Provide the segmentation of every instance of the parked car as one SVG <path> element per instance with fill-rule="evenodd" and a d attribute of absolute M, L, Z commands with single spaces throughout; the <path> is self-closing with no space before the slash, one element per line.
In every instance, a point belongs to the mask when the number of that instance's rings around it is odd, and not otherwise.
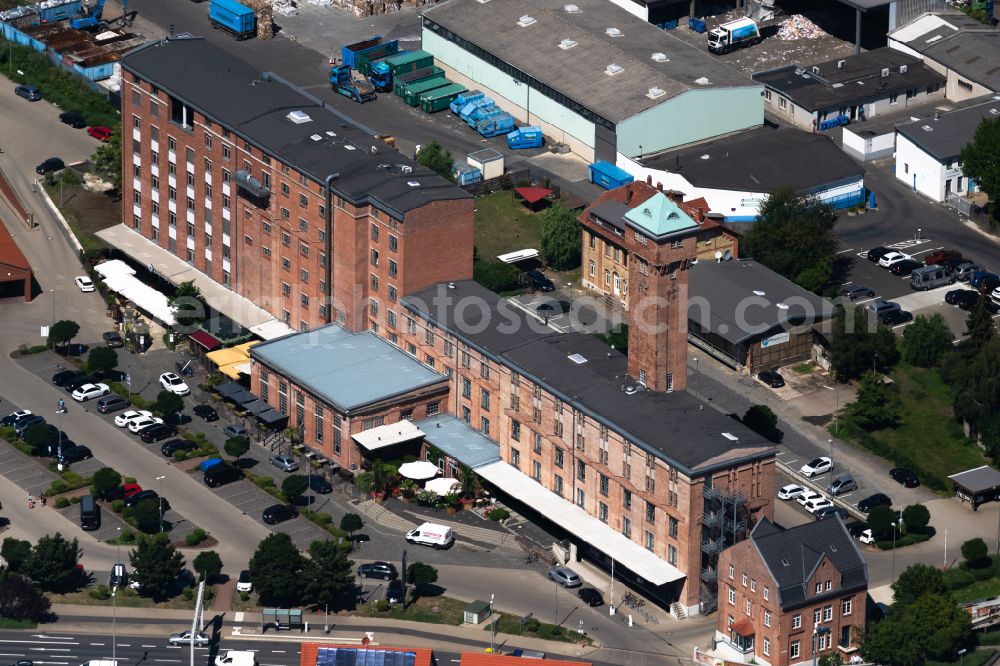
<path fill-rule="evenodd" d="M 898 467 L 892 469 L 890 472 L 890 476 L 893 480 L 907 488 L 911 488 L 919 486 L 919 481 L 917 475 L 910 470 Z"/>
<path fill-rule="evenodd" d="M 960 255 L 948 258 L 938 263 L 954 273 L 957 267 L 970 263 L 969 260 Z"/>
<path fill-rule="evenodd" d="M 892 251 L 883 255 L 878 261 L 878 265 L 883 268 L 889 268 L 893 265 L 899 262 L 912 259 L 910 255 L 897 251 Z"/>
<path fill-rule="evenodd" d="M 75 284 L 81 292 L 87 293 L 95 291 L 95 285 L 89 277 L 83 276 L 79 276 L 74 279 Z"/>
<path fill-rule="evenodd" d="M 188 452 L 196 450 L 199 447 L 194 442 L 176 437 L 165 442 L 161 446 L 161 454 L 168 457 L 172 457 L 177 451 L 181 451 Z"/>
<path fill-rule="evenodd" d="M 308 480 L 309 488 L 313 491 L 319 494 L 328 494 L 332 492 L 332 485 L 325 479 L 319 476 L 313 475 L 309 475 Z"/>
<path fill-rule="evenodd" d="M 127 427 L 131 433 L 138 434 L 145 428 L 154 425 L 163 423 L 162 419 L 158 417 L 147 416 L 130 421 Z"/>
<path fill-rule="evenodd" d="M 878 315 L 877 318 L 880 324 L 887 326 L 892 327 L 911 321 L 913 317 L 912 313 L 902 310 L 888 310 Z"/>
<path fill-rule="evenodd" d="M 274 525 L 294 518 L 299 515 L 297 510 L 292 506 L 281 504 L 276 504 L 268 507 L 263 510 L 262 515 L 263 522 L 270 525 Z"/>
<path fill-rule="evenodd" d="M 80 375 L 65 384 L 63 388 L 71 394 L 81 387 L 87 384 L 93 384 L 97 383 L 96 378 L 88 375 Z"/>
<path fill-rule="evenodd" d="M 999 287 L 1000 287 L 1000 277 L 996 278 L 992 277 L 985 277 L 979 281 L 977 289 L 982 293 L 987 295 L 991 293 Z"/>
<path fill-rule="evenodd" d="M 813 517 L 818 521 L 834 516 L 839 516 L 842 520 L 846 520 L 850 518 L 850 514 L 845 508 L 834 506 L 827 507 L 824 507 L 816 510 Z"/>
<path fill-rule="evenodd" d="M 943 265 L 945 261 L 954 258 L 961 258 L 961 253 L 957 251 L 942 249 L 927 255 L 923 258 L 924 264 L 929 266 L 934 264 Z"/>
<path fill-rule="evenodd" d="M 135 507 L 142 501 L 148 499 L 158 500 L 158 504 L 162 503 L 162 509 L 165 513 L 170 507 L 170 505 L 166 498 L 161 498 L 156 491 L 147 489 L 133 494 L 125 499 L 125 506 L 130 507 Z"/>
<path fill-rule="evenodd" d="M 60 122 L 69 125 L 75 129 L 80 129 L 86 127 L 87 124 L 83 116 L 79 113 L 70 111 L 71 112 L 64 112 L 59 115 Z"/>
<path fill-rule="evenodd" d="M 210 405 L 204 404 L 198 404 L 192 410 L 192 412 L 207 422 L 218 421 L 219 416 L 215 408 Z"/>
<path fill-rule="evenodd" d="M 868 260 L 876 263 L 886 254 L 893 251 L 892 249 L 887 247 L 881 246 L 877 246 L 869 250 L 868 250 L 866 255 Z"/>
<path fill-rule="evenodd" d="M 922 262 L 912 259 L 907 259 L 909 260 L 900 261 L 893 264 L 890 268 L 890 272 L 899 276 L 909 276 L 912 271 L 922 267 L 924 265 Z"/>
<path fill-rule="evenodd" d="M 269 457 L 269 460 L 271 464 L 285 472 L 293 472 L 299 469 L 299 465 L 295 459 L 290 456 L 276 454 Z"/>
<path fill-rule="evenodd" d="M 758 375 L 758 379 L 771 388 L 779 388 L 785 386 L 785 381 L 778 371 L 772 370 L 763 370 Z"/>
<path fill-rule="evenodd" d="M 973 273 L 969 280 L 970 286 L 983 292 L 983 283 L 986 282 L 991 283 L 1000 280 L 1000 276 L 994 273 L 982 270 Z M 993 286 L 988 289 L 992 290 Z"/>
<path fill-rule="evenodd" d="M 602 606 L 604 602 L 601 593 L 596 589 L 588 587 L 580 587 L 582 588 L 577 592 L 580 599 L 589 606 L 594 607 Z"/>
<path fill-rule="evenodd" d="M 536 314 L 541 318 L 552 317 L 558 314 L 564 314 L 569 312 L 572 308 L 570 301 L 549 299 L 536 306 Z"/>
<path fill-rule="evenodd" d="M 521 282 L 523 286 L 531 291 L 551 292 L 555 290 L 555 284 L 539 270 L 529 270 L 522 275 Z"/>
<path fill-rule="evenodd" d="M 62 454 L 60 461 L 64 463 L 74 463 L 94 457 L 91 451 L 88 447 L 80 445 L 74 445 L 76 446 L 63 447 Z"/>
<path fill-rule="evenodd" d="M 112 501 L 119 499 L 123 500 L 143 490 L 140 485 L 135 483 L 128 483 L 120 486 L 109 491 L 100 497 L 101 500 Z"/>
<path fill-rule="evenodd" d="M 250 592 L 252 589 L 251 575 L 249 570 L 242 570 L 239 575 L 236 585 L 236 590 L 239 592 Z"/>
<path fill-rule="evenodd" d="M 37 86 L 33 85 L 19 85 L 15 87 L 15 94 L 31 102 L 42 100 L 42 95 Z"/>
<path fill-rule="evenodd" d="M 896 310 L 902 309 L 899 304 L 892 301 L 887 301 L 879 299 L 868 303 L 864 306 L 868 311 L 877 316 L 886 311 L 895 309 Z"/>
<path fill-rule="evenodd" d="M 813 500 L 823 497 L 824 496 L 820 493 L 810 489 L 806 489 L 795 499 L 799 504 L 804 506 L 807 503 Z"/>
<path fill-rule="evenodd" d="M 113 133 L 111 129 L 105 126 L 92 126 L 87 129 L 87 133 L 92 137 L 101 141 L 105 142 L 109 140 Z"/>
<path fill-rule="evenodd" d="M 184 396 L 190 394 L 190 388 L 178 375 L 172 372 L 164 372 L 159 377 L 159 382 L 162 388 L 175 394 L 180 396 Z"/>
<path fill-rule="evenodd" d="M 36 425 L 45 424 L 46 422 L 44 418 L 38 415 L 33 414 L 24 417 L 18 420 L 14 425 L 15 433 L 18 438 L 23 438 L 24 432 L 28 429 Z"/>
<path fill-rule="evenodd" d="M 950 290 L 945 295 L 945 302 L 954 305 L 958 305 L 962 302 L 967 301 L 975 302 L 979 297 L 979 293 L 969 289 L 959 288 Z"/>
<path fill-rule="evenodd" d="M 784 500 L 791 500 L 801 496 L 806 489 L 802 486 L 795 484 L 789 484 L 782 487 L 778 492 L 778 498 Z"/>
<path fill-rule="evenodd" d="M 832 480 L 828 486 L 827 490 L 831 495 L 836 496 L 859 489 L 856 481 L 850 474 L 839 476 Z"/>
<path fill-rule="evenodd" d="M 64 387 L 70 382 L 79 377 L 85 376 L 84 372 L 77 370 L 63 370 L 54 374 L 52 378 L 52 383 L 57 386 Z"/>
<path fill-rule="evenodd" d="M 181 645 L 189 646 L 193 642 L 196 646 L 201 647 L 207 646 L 211 643 L 211 639 L 205 634 L 201 632 L 193 633 L 189 630 L 183 632 L 171 634 L 168 640 L 169 644 L 174 646 Z"/>
<path fill-rule="evenodd" d="M 152 443 L 161 441 L 176 434 L 176 429 L 172 426 L 164 423 L 150 426 L 141 430 L 139 434 L 142 441 L 146 443 Z"/>
<path fill-rule="evenodd" d="M 360 578 L 381 578 L 385 580 L 390 580 L 395 579 L 398 575 L 397 571 L 393 564 L 381 561 L 362 564 L 358 567 L 357 573 Z"/>
<path fill-rule="evenodd" d="M 53 172 L 59 171 L 65 168 L 63 160 L 57 157 L 49 157 L 38 165 L 35 170 L 37 175 L 44 175 Z"/>
<path fill-rule="evenodd" d="M 852 301 L 861 298 L 875 297 L 875 291 L 869 287 L 859 284 L 851 284 L 842 288 L 840 293 L 844 296 L 848 297 Z"/>
<path fill-rule="evenodd" d="M 388 603 L 393 604 L 403 603 L 405 596 L 405 587 L 401 579 L 395 579 L 390 581 L 386 588 L 385 599 Z"/>
<path fill-rule="evenodd" d="M 219 462 L 204 470 L 203 478 L 206 485 L 211 488 L 241 480 L 245 476 L 242 470 L 236 468 L 231 465 Z"/>
<path fill-rule="evenodd" d="M 249 438 L 249 433 L 245 427 L 241 425 L 235 425 L 231 424 L 224 427 L 223 432 L 226 438 L 241 437 Z"/>
<path fill-rule="evenodd" d="M 106 345 L 111 348 L 119 348 L 124 347 L 124 341 L 120 334 L 116 331 L 110 331 L 102 334 L 102 337 Z"/>
<path fill-rule="evenodd" d="M 875 541 L 872 530 L 869 528 L 863 531 L 859 537 L 859 541 L 863 544 L 870 545 L 874 545 Z"/>
<path fill-rule="evenodd" d="M 106 414 L 126 408 L 130 405 L 129 401 L 124 397 L 116 394 L 110 394 L 100 398 L 97 403 L 97 408 L 100 413 Z"/>
<path fill-rule="evenodd" d="M 965 282 L 968 282 L 974 273 L 983 269 L 979 266 L 970 262 L 963 262 L 956 266 L 953 271 L 958 280 Z"/>
<path fill-rule="evenodd" d="M 128 410 L 116 416 L 114 420 L 115 425 L 119 427 L 126 427 L 133 421 L 142 418 L 152 417 L 153 416 L 151 411 L 143 410 Z"/>
<path fill-rule="evenodd" d="M 857 506 L 860 511 L 867 513 L 873 508 L 877 506 L 892 506 L 892 500 L 885 493 L 876 493 L 861 500 Z"/>
<path fill-rule="evenodd" d="M 811 514 L 815 514 L 819 511 L 826 508 L 834 506 L 831 500 L 825 497 L 820 497 L 807 502 L 803 505 L 806 511 Z"/>
<path fill-rule="evenodd" d="M 577 574 L 567 567 L 555 567 L 550 569 L 548 575 L 550 579 L 558 583 L 564 587 L 569 588 L 578 587 L 582 585 L 582 581 Z"/>
<path fill-rule="evenodd" d="M 72 392 L 73 399 L 79 402 L 84 402 L 110 394 L 110 387 L 106 384 L 101 383 L 93 384 L 89 383 L 81 386 Z"/>
<path fill-rule="evenodd" d="M 821 456 L 814 459 L 800 468 L 800 472 L 803 476 L 812 477 L 823 474 L 832 470 L 833 466 L 831 458 L 825 456 Z"/>
<path fill-rule="evenodd" d="M 109 579 L 109 586 L 113 588 L 122 588 L 128 584 L 128 574 L 125 565 L 121 563 L 115 563 L 112 568 Z"/>
<path fill-rule="evenodd" d="M 8 414 L 1 419 L 0 420 L 0 425 L 7 427 L 13 427 L 17 421 L 22 418 L 32 414 L 31 410 L 18 410 Z"/>

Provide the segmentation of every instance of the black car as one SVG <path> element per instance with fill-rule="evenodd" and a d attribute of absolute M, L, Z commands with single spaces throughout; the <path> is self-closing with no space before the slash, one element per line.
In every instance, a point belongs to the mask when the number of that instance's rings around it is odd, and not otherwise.
<path fill-rule="evenodd" d="M 77 446 L 63 447 L 61 462 L 66 463 L 73 463 L 92 458 L 93 455 L 90 449 L 86 446 L 76 445 Z"/>
<path fill-rule="evenodd" d="M 522 286 L 531 291 L 535 291 L 550 292 L 555 290 L 555 284 L 539 270 L 530 270 L 523 274 L 521 280 Z"/>
<path fill-rule="evenodd" d="M 846 520 L 851 516 L 845 508 L 834 506 L 818 509 L 814 515 L 814 518 L 818 521 L 834 516 L 840 516 L 841 519 Z"/>
<path fill-rule="evenodd" d="M 578 591 L 578 595 L 581 600 L 589 606 L 596 607 L 603 605 L 603 599 L 601 593 L 593 588 L 583 587 Z"/>
<path fill-rule="evenodd" d="M 262 520 L 267 524 L 272 525 L 292 519 L 298 516 L 298 512 L 295 508 L 288 505 L 281 504 L 277 504 L 265 508 L 262 514 Z"/>
<path fill-rule="evenodd" d="M 893 500 L 883 493 L 876 493 L 860 501 L 857 506 L 860 511 L 867 513 L 873 508 L 877 506 L 891 506 Z"/>
<path fill-rule="evenodd" d="M 867 259 L 872 262 L 877 263 L 884 255 L 894 251 L 893 249 L 882 246 L 878 246 L 867 251 Z"/>
<path fill-rule="evenodd" d="M 908 488 L 911 488 L 919 486 L 919 481 L 917 475 L 910 470 L 898 467 L 892 469 L 890 472 L 890 477 L 895 481 Z"/>
<path fill-rule="evenodd" d="M 319 494 L 328 494 L 332 492 L 332 485 L 322 477 L 312 475 L 308 477 L 309 488 L 313 491 Z"/>
<path fill-rule="evenodd" d="M 890 270 L 894 275 L 903 276 L 908 276 L 915 270 L 924 266 L 922 262 L 916 260 L 908 259 L 896 263 L 891 266 Z"/>
<path fill-rule="evenodd" d="M 134 507 L 139 504 L 142 500 L 149 499 L 159 500 L 161 498 L 156 491 L 150 490 L 143 490 L 133 494 L 124 500 L 126 507 Z M 162 510 L 165 511 L 169 510 L 170 506 L 166 498 L 162 498 Z"/>
<path fill-rule="evenodd" d="M 992 277 L 983 277 L 978 283 L 977 287 L 980 292 L 987 295 L 991 293 L 995 289 L 1000 286 L 1000 278 Z"/>
<path fill-rule="evenodd" d="M 43 424 L 46 422 L 44 418 L 38 415 L 32 414 L 18 420 L 14 426 L 17 437 L 23 438 L 25 431 L 31 427 L 36 425 Z"/>
<path fill-rule="evenodd" d="M 60 387 L 65 387 L 70 382 L 77 378 L 87 376 L 81 370 L 63 370 L 53 375 L 52 380 L 53 384 Z"/>
<path fill-rule="evenodd" d="M 547 299 L 536 307 L 536 314 L 541 317 L 551 317 L 560 314 L 564 314 L 569 312 L 571 308 L 571 302 L 563 300 L 558 301 L 553 299 Z"/>
<path fill-rule="evenodd" d="M 204 404 L 198 404 L 191 411 L 197 416 L 208 422 L 216 421 L 220 418 L 215 408 L 210 405 Z"/>
<path fill-rule="evenodd" d="M 366 563 L 359 566 L 357 572 L 360 578 L 381 578 L 385 580 L 391 580 L 397 578 L 398 574 L 396 569 L 392 563 L 380 561 L 370 563 Z"/>
<path fill-rule="evenodd" d="M 968 289 L 961 288 L 948 291 L 945 296 L 945 302 L 954 305 L 958 305 L 970 301 L 974 303 L 979 297 L 978 293 Z"/>
<path fill-rule="evenodd" d="M 7 427 L 13 427 L 17 421 L 21 419 L 31 415 L 32 414 L 25 414 L 18 411 L 15 411 L 3 417 L 0 421 L 0 425 Z"/>
<path fill-rule="evenodd" d="M 165 424 L 156 424 L 143 429 L 139 432 L 142 442 L 149 443 L 158 442 L 177 433 L 171 425 Z"/>
<path fill-rule="evenodd" d="M 87 122 L 81 114 L 77 112 L 64 112 L 59 115 L 59 120 L 63 123 L 71 126 L 76 129 L 80 129 L 87 126 Z"/>
<path fill-rule="evenodd" d="M 101 413 L 106 414 L 126 408 L 131 404 L 125 397 L 115 394 L 109 394 L 98 399 L 97 404 L 97 410 Z"/>
<path fill-rule="evenodd" d="M 70 380 L 62 386 L 67 392 L 71 393 L 85 384 L 92 384 L 97 383 L 97 379 L 91 376 L 84 374 L 82 374 Z"/>
<path fill-rule="evenodd" d="M 188 452 L 198 449 L 197 445 L 192 441 L 176 438 L 164 442 L 161 446 L 161 454 L 165 456 L 172 457 L 176 451 L 181 451 Z"/>
<path fill-rule="evenodd" d="M 385 599 L 389 604 L 401 603 L 404 601 L 405 593 L 405 588 L 401 579 L 395 579 L 388 584 L 386 590 Z"/>
<path fill-rule="evenodd" d="M 854 521 L 846 525 L 848 531 L 851 536 L 855 538 L 859 538 L 865 530 L 869 529 L 868 525 L 861 522 Z"/>
<path fill-rule="evenodd" d="M 758 375 L 758 379 L 772 388 L 779 388 L 785 386 L 785 381 L 778 371 L 771 370 L 763 370 Z"/>
<path fill-rule="evenodd" d="M 1000 306 L 990 298 L 985 295 L 980 295 L 972 291 L 973 297 L 963 297 L 957 304 L 960 309 L 970 312 L 977 307 L 980 298 L 982 298 L 985 308 L 989 314 L 996 315 L 1000 310 Z"/>
<path fill-rule="evenodd" d="M 56 157 L 52 157 L 45 160 L 36 167 L 36 174 L 40 175 L 44 175 L 51 172 L 59 171 L 65 168 L 65 165 L 62 159 Z"/>
<path fill-rule="evenodd" d="M 120 348 L 124 346 L 124 342 L 123 339 L 119 333 L 115 331 L 111 331 L 103 333 L 102 338 L 107 346 L 113 348 Z"/>
<path fill-rule="evenodd" d="M 902 310 L 888 310 L 878 315 L 878 320 L 880 324 L 892 327 L 898 325 L 911 321 L 913 317 L 912 313 Z"/>
<path fill-rule="evenodd" d="M 869 287 L 859 284 L 852 284 L 846 286 L 841 289 L 841 294 L 848 297 L 852 301 L 859 298 L 874 297 L 875 295 L 875 291 Z"/>
<path fill-rule="evenodd" d="M 29 101 L 38 101 L 42 99 L 42 95 L 36 85 L 20 85 L 15 87 L 15 94 Z"/>

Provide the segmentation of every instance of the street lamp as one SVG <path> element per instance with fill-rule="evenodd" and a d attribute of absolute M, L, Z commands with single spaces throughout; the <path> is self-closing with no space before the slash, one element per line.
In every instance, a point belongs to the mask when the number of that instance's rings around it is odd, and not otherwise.
<path fill-rule="evenodd" d="M 112 589 L 113 614 L 112 635 L 112 661 L 116 663 L 116 649 L 117 645 L 116 622 L 116 605 L 118 586 L 121 579 L 116 579 L 115 584 Z M 121 527 L 117 527 L 116 530 L 117 531 L 116 546 L 118 562 L 120 563 L 120 549 Z"/>
<path fill-rule="evenodd" d="M 964 654 L 968 651 L 966 650 L 968 649 L 964 648 L 958 651 L 958 655 L 960 656 L 960 666 L 964 665 Z"/>
<path fill-rule="evenodd" d="M 163 507 L 162 484 L 162 480 L 166 477 L 163 475 L 156 477 L 156 480 L 160 483 L 158 484 L 159 492 L 158 500 L 159 506 L 159 524 L 160 528 L 159 531 L 163 533 Z"/>
<path fill-rule="evenodd" d="M 893 534 L 892 560 L 891 571 L 891 584 L 894 583 L 895 577 L 894 570 L 895 572 L 895 560 L 896 538 L 898 523 L 894 521 L 892 522 Z"/>
<path fill-rule="evenodd" d="M 812 634 L 812 662 L 813 666 L 816 666 L 817 662 L 817 646 L 818 622 L 814 622 L 814 626 Z"/>
<path fill-rule="evenodd" d="M 494 616 L 494 603 L 495 595 L 491 592 L 490 605 L 491 633 L 490 638 L 491 639 L 490 646 L 490 654 L 494 653 L 495 630 L 496 624 L 496 619 Z"/>

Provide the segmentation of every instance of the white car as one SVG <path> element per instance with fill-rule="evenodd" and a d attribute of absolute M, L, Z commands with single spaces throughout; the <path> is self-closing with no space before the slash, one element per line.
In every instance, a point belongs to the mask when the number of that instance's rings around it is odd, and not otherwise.
<path fill-rule="evenodd" d="M 83 276 L 79 276 L 74 279 L 75 284 L 79 288 L 81 292 L 87 293 L 95 291 L 95 286 L 89 277 Z"/>
<path fill-rule="evenodd" d="M 791 500 L 799 497 L 807 490 L 803 487 L 795 484 L 788 484 L 781 488 L 778 493 L 778 498 L 784 500 Z"/>
<path fill-rule="evenodd" d="M 81 386 L 77 389 L 73 391 L 72 395 L 73 399 L 80 402 L 84 402 L 95 398 L 107 395 L 111 392 L 107 384 L 100 383 L 94 384 L 89 383 Z"/>
<path fill-rule="evenodd" d="M 147 416 L 133 420 L 128 423 L 128 428 L 131 433 L 135 434 L 144 428 L 151 425 L 164 423 L 162 418 Z"/>
<path fill-rule="evenodd" d="M 159 380 L 162 388 L 175 394 L 181 396 L 190 394 L 190 389 L 186 383 L 177 375 L 171 372 L 167 372 L 160 375 Z"/>
<path fill-rule="evenodd" d="M 831 500 L 824 497 L 820 497 L 804 504 L 804 508 L 811 514 L 815 514 L 820 509 L 834 506 Z"/>
<path fill-rule="evenodd" d="M 995 301 L 1000 301 L 1000 287 L 996 287 L 991 293 L 991 298 Z"/>
<path fill-rule="evenodd" d="M 236 586 L 237 592 L 252 592 L 252 584 L 250 572 L 249 570 L 242 570 L 238 578 Z"/>
<path fill-rule="evenodd" d="M 807 489 L 795 499 L 798 503 L 804 506 L 809 502 L 823 497 L 823 495 L 815 491 Z"/>
<path fill-rule="evenodd" d="M 863 544 L 870 545 L 874 544 L 875 542 L 872 531 L 870 528 L 864 530 L 859 537 L 859 541 Z"/>
<path fill-rule="evenodd" d="M 127 427 L 131 421 L 141 418 L 152 417 L 153 415 L 151 411 L 141 410 L 127 410 L 115 417 L 114 421 L 116 426 L 121 427 Z"/>
<path fill-rule="evenodd" d="M 211 640 L 207 635 L 201 632 L 197 632 L 192 636 L 192 631 L 188 630 L 183 632 L 171 634 L 168 641 L 172 645 L 190 645 L 193 639 L 194 645 L 201 647 L 209 645 Z"/>
<path fill-rule="evenodd" d="M 831 471 L 833 467 L 831 458 L 825 456 L 821 456 L 800 467 L 800 473 L 804 476 L 811 478 Z"/>
<path fill-rule="evenodd" d="M 882 256 L 879 260 L 879 267 L 888 268 L 901 261 L 913 259 L 912 257 L 904 253 L 893 251 L 895 252 L 890 252 Z"/>

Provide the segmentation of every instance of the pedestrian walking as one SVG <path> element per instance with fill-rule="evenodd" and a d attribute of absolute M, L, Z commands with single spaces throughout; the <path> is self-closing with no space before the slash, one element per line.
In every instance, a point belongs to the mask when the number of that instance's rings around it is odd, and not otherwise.
<path fill-rule="evenodd" d="M 63 399 L 59 399 L 58 403 L 58 407 L 59 413 L 65 413 L 67 412 L 65 404 L 65 402 Z"/>
<path fill-rule="evenodd" d="M 28 498 L 28 506 L 29 510 L 34 508 L 34 499 L 33 495 L 29 493 Z"/>
<path fill-rule="evenodd" d="M 47 506 L 47 496 L 45 496 L 44 493 L 41 497 L 41 504 L 43 507 Z"/>

